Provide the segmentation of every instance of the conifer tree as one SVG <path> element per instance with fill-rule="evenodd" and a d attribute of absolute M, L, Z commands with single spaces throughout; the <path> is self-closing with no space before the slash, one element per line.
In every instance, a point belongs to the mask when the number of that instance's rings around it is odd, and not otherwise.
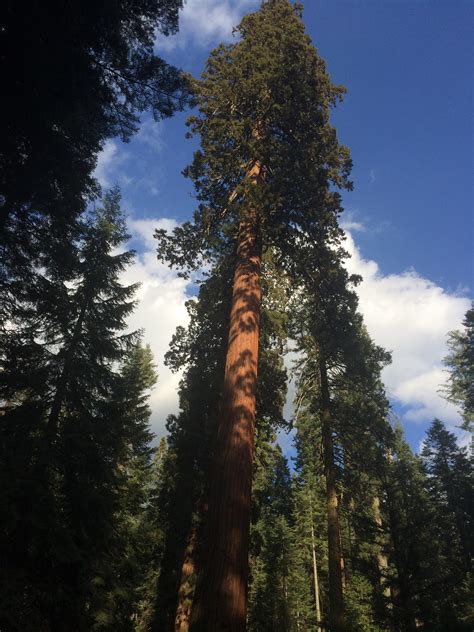
<path fill-rule="evenodd" d="M 138 129 L 141 114 L 148 109 L 156 120 L 167 117 L 189 104 L 189 86 L 185 76 L 154 53 L 155 37 L 176 32 L 182 0 L 138 0 L 132 3 L 103 3 L 95 4 L 72 1 L 65 4 L 56 0 L 23 5 L 6 0 L 0 10 L 0 61 L 3 91 L 9 96 L 4 103 L 4 124 L 0 142 L 0 330 L 8 329 L 12 320 L 12 313 L 22 307 L 27 291 L 34 296 L 49 288 L 41 288 L 41 271 L 53 258 L 60 267 L 64 278 L 71 261 L 71 245 L 81 232 L 81 215 L 91 201 L 99 199 L 100 187 L 93 175 L 99 153 L 109 138 L 118 137 L 127 142 Z M 37 387 L 36 378 L 32 374 L 28 384 Z M 28 364 L 35 365 L 39 359 L 35 354 Z M 30 350 L 36 354 L 39 350 L 30 344 Z"/>
<path fill-rule="evenodd" d="M 150 436 L 146 427 L 147 412 L 141 392 L 150 380 L 150 369 L 144 370 L 150 354 L 143 351 L 141 376 L 133 383 L 131 364 L 120 365 L 128 357 L 130 346 L 139 340 L 136 334 L 125 334 L 126 318 L 133 308 L 135 286 L 122 286 L 120 274 L 132 260 L 134 253 L 115 251 L 127 239 L 118 190 L 104 197 L 103 207 L 95 211 L 82 224 L 80 234 L 70 243 L 70 262 L 63 268 L 62 251 L 49 253 L 33 284 L 23 295 L 19 293 L 11 317 L 11 327 L 2 331 L 3 346 L 1 396 L 5 404 L 1 420 L 2 478 L 2 504 L 9 508 L 1 533 L 1 546 L 9 583 L 2 588 L 2 598 L 14 604 L 15 620 L 2 623 L 6 629 L 36 630 L 45 626 L 52 631 L 67 628 L 88 629 L 92 615 L 89 603 L 92 579 L 97 570 L 97 563 L 114 547 L 113 522 L 119 507 L 118 492 L 122 478 L 120 467 L 134 454 L 144 453 Z"/>
<path fill-rule="evenodd" d="M 159 554 L 155 542 L 161 535 L 155 521 L 151 520 L 147 507 L 155 500 L 155 486 L 161 483 L 162 474 L 160 470 L 163 448 L 157 450 L 156 463 L 152 463 L 150 443 L 152 436 L 149 428 L 150 408 L 148 402 L 150 391 L 157 379 L 151 349 L 140 344 L 131 347 L 127 352 L 118 375 L 113 395 L 108 403 L 111 419 L 116 419 L 120 423 L 121 449 L 114 473 L 116 480 L 117 507 L 109 522 L 108 529 L 113 535 L 107 548 L 95 561 L 89 606 L 94 619 L 95 627 L 105 630 L 135 630 L 134 620 L 140 616 L 146 597 L 147 583 L 143 576 L 149 572 Z"/>
<path fill-rule="evenodd" d="M 380 376 L 381 369 L 389 360 L 389 354 L 373 344 L 364 329 L 361 317 L 357 312 L 357 298 L 351 287 L 359 280 L 348 275 L 342 264 L 344 253 L 341 249 L 316 247 L 309 244 L 306 250 L 306 261 L 314 262 L 305 270 L 299 270 L 299 290 L 292 315 L 292 333 L 301 354 L 298 371 L 298 392 L 296 400 L 296 419 L 302 413 L 312 420 L 321 450 L 317 455 L 303 449 L 304 439 L 297 441 L 303 465 L 321 458 L 319 475 L 324 474 L 326 489 L 329 580 L 328 586 L 330 629 L 339 630 L 348 629 L 349 621 L 353 627 L 360 616 L 365 618 L 366 627 L 369 620 L 376 621 L 373 587 L 377 582 L 373 564 L 377 556 L 377 546 L 374 539 L 375 529 L 372 503 L 377 491 L 378 470 L 383 456 L 383 447 L 390 432 L 386 419 L 388 406 Z M 363 528 L 371 544 L 359 547 L 356 536 Z"/>
<path fill-rule="evenodd" d="M 436 419 L 432 424 L 427 433 L 421 454 L 424 466 L 428 475 L 428 485 L 431 497 L 435 503 L 440 530 L 440 536 L 444 542 L 444 549 L 448 552 L 453 564 L 453 568 L 464 569 L 465 573 L 472 570 L 473 543 L 473 517 L 474 497 L 472 465 L 467 457 L 466 450 L 459 448 L 456 441 L 455 435 L 447 430 L 441 421 Z"/>
<path fill-rule="evenodd" d="M 292 629 L 293 611 L 291 577 L 290 573 L 292 562 L 292 530 L 291 526 L 292 504 L 291 480 L 288 466 L 280 448 L 263 442 L 258 442 L 256 460 L 257 464 L 254 482 L 253 515 L 251 534 L 249 601 L 249 611 L 248 628 L 249 632 L 280 630 L 286 632 Z"/>
<path fill-rule="evenodd" d="M 200 283 L 198 299 L 189 301 L 187 305 L 191 321 L 187 329 L 178 328 L 165 360 L 172 369 L 185 369 L 180 386 L 180 414 L 168 418 L 172 481 L 160 499 L 167 517 L 166 546 L 157 591 L 157 604 L 155 625 L 160 629 L 188 629 L 190 612 L 193 601 L 196 577 L 203 553 L 203 523 L 206 517 L 209 484 L 209 470 L 215 443 L 217 414 L 222 386 L 222 375 L 224 367 L 233 264 L 234 258 L 229 255 L 223 258 Z M 284 310 L 285 294 L 277 275 L 269 252 L 264 261 L 263 280 L 262 337 L 265 342 L 264 350 L 259 359 L 259 386 L 257 406 L 260 436 L 264 442 L 283 424 L 282 411 L 286 386 L 286 374 L 282 365 L 282 350 L 286 335 Z"/>
<path fill-rule="evenodd" d="M 445 390 L 446 398 L 451 402 L 460 406 L 463 419 L 463 428 L 470 431 L 474 422 L 474 306 L 466 314 L 463 322 L 464 330 L 450 332 L 448 338 L 448 345 L 450 352 L 444 361 L 449 373 L 449 380 Z"/>
<path fill-rule="evenodd" d="M 388 529 L 392 548 L 389 558 L 395 572 L 392 579 L 393 609 L 393 619 L 392 626 L 397 630 L 415 630 L 421 625 L 441 629 L 436 623 L 443 596 L 444 571 L 438 543 L 433 527 L 435 512 L 426 488 L 426 478 L 420 461 L 415 456 L 403 438 L 401 427 L 396 427 L 393 441 L 387 452 L 387 458 L 381 507 L 387 518 L 385 523 Z"/>
<path fill-rule="evenodd" d="M 137 632 L 147 632 L 153 625 L 156 614 L 156 590 L 158 578 L 160 573 L 165 549 L 166 527 L 166 507 L 161 502 L 166 488 L 172 485 L 172 460 L 166 438 L 163 437 L 154 453 L 151 465 L 147 470 L 144 487 L 146 499 L 139 515 L 137 526 L 139 538 L 138 542 L 140 555 L 140 576 L 134 587 L 139 598 L 136 607 L 133 618 Z"/>
<path fill-rule="evenodd" d="M 232 272 L 230 262 L 225 257 L 200 284 L 198 298 L 186 302 L 191 324 L 186 328 L 178 327 L 164 360 L 173 371 L 184 370 L 179 389 L 180 411 L 178 415 L 171 415 L 167 421 L 169 451 L 168 458 L 169 485 L 163 489 L 159 501 L 163 509 L 165 524 L 165 545 L 160 573 L 156 589 L 156 604 L 154 624 L 160 630 L 174 630 L 178 609 L 181 629 L 186 629 L 193 599 L 197 559 L 202 538 L 201 525 L 207 501 L 208 471 L 216 424 L 216 418 L 222 385 L 222 375 L 225 358 L 225 344 L 230 298 L 230 281 Z"/>
<path fill-rule="evenodd" d="M 320 439 L 308 442 L 305 456 L 303 456 L 302 445 L 309 437 L 309 432 L 315 437 L 319 434 L 319 429 L 313 418 L 300 410 L 296 440 L 297 450 L 297 474 L 293 480 L 294 509 L 293 514 L 293 565 L 291 569 L 294 610 L 294 628 L 321 632 L 327 619 L 328 606 L 327 589 L 327 540 L 325 536 L 326 514 L 325 491 L 322 473 L 322 462 L 319 457 Z M 312 452 L 313 458 L 308 458 Z"/>
<path fill-rule="evenodd" d="M 209 509 L 209 539 L 213 544 L 209 550 L 195 611 L 195 629 L 241 629 L 245 626 L 248 543 L 254 434 L 260 310 L 261 251 L 264 246 L 273 245 L 279 264 L 289 266 L 299 255 L 299 242 L 323 236 L 337 240 L 339 236 L 335 218 L 340 209 L 340 198 L 328 185 L 348 186 L 347 177 L 350 166 L 347 150 L 339 145 L 334 131 L 329 124 L 329 107 L 342 96 L 343 90 L 332 86 L 322 61 L 306 36 L 299 16 L 301 8 L 285 0 L 269 0 L 258 12 L 245 17 L 238 29 L 241 39 L 237 44 L 219 47 L 212 53 L 202 80 L 194 85 L 200 114 L 189 121 L 193 131 L 201 136 L 201 148 L 187 174 L 193 179 L 200 203 L 192 223 L 183 224 L 171 237 L 159 232 L 159 255 L 173 265 L 194 267 L 199 261 L 199 255 L 211 261 L 224 243 L 233 243 L 237 254 L 223 395 Z"/>

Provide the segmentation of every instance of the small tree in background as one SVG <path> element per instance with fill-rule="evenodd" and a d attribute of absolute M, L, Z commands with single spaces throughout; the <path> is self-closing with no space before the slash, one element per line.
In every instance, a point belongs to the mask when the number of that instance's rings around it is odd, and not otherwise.
<path fill-rule="evenodd" d="M 449 333 L 448 338 L 448 346 L 450 351 L 444 361 L 449 373 L 448 383 L 444 390 L 446 399 L 460 407 L 463 420 L 462 428 L 471 432 L 474 421 L 474 306 L 466 314 L 463 322 L 464 330 L 456 330 Z"/>

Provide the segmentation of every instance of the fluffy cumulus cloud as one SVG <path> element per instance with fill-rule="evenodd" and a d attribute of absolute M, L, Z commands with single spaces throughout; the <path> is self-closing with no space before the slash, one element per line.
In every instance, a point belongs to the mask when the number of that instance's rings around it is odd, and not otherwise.
<path fill-rule="evenodd" d="M 440 396 L 439 391 L 447 377 L 441 361 L 447 352 L 446 341 L 446 332 L 460 327 L 465 313 L 469 307 L 469 299 L 449 292 L 411 270 L 397 274 L 384 275 L 376 262 L 363 259 L 349 231 L 347 235 L 346 247 L 352 257 L 346 262 L 350 272 L 362 275 L 363 281 L 357 290 L 360 301 L 360 308 L 369 332 L 377 343 L 392 352 L 392 364 L 384 370 L 384 378 L 390 398 L 401 406 L 404 412 L 403 416 L 407 421 L 425 422 L 437 417 L 452 425 L 459 424 L 459 416 L 455 407 L 449 404 Z"/>
<path fill-rule="evenodd" d="M 360 301 L 360 308 L 369 331 L 375 342 L 392 352 L 393 363 L 384 370 L 384 379 L 390 397 L 402 414 L 406 423 L 428 422 L 437 416 L 453 427 L 459 423 L 459 416 L 455 407 L 449 404 L 440 396 L 439 391 L 446 378 L 442 360 L 446 353 L 446 333 L 460 327 L 465 313 L 469 307 L 469 299 L 450 293 L 411 270 L 397 274 L 384 275 L 377 263 L 363 258 L 350 232 L 347 232 L 346 248 L 352 256 L 346 263 L 350 272 L 362 275 L 364 280 L 357 289 Z M 139 304 L 130 320 L 131 328 L 143 328 L 144 340 L 151 345 L 159 371 L 159 382 L 152 394 L 153 428 L 157 435 L 163 435 L 166 416 L 178 410 L 177 390 L 180 376 L 170 372 L 163 362 L 169 343 L 177 325 L 187 325 L 188 319 L 185 302 L 189 297 L 189 282 L 181 279 L 156 259 L 153 233 L 155 228 L 172 229 L 176 224 L 170 219 L 133 219 L 128 223 L 138 254 L 136 264 L 125 273 L 123 281 L 127 283 L 142 283 L 138 293 Z M 290 403 L 285 411 L 288 417 L 292 412 Z"/>
<path fill-rule="evenodd" d="M 122 282 L 126 284 L 137 283 L 141 284 L 137 293 L 138 305 L 128 322 L 131 330 L 144 329 L 144 342 L 150 345 L 153 352 L 159 375 L 158 383 L 151 394 L 152 420 L 152 427 L 157 436 L 163 435 L 166 416 L 178 410 L 178 398 L 177 394 L 179 375 L 171 373 L 164 363 L 164 356 L 177 325 L 187 325 L 188 317 L 185 305 L 187 298 L 188 282 L 180 278 L 165 265 L 158 262 L 155 254 L 156 244 L 153 235 L 155 228 L 164 228 L 170 230 L 176 225 L 173 220 L 163 219 L 130 219 L 129 229 L 133 239 L 132 245 L 137 245 L 138 253 L 136 263 L 123 274 Z"/>
<path fill-rule="evenodd" d="M 159 36 L 157 40 L 156 45 L 159 50 L 168 51 L 176 49 L 183 49 L 189 46 L 207 47 L 221 41 L 228 41 L 232 36 L 232 30 L 238 24 L 245 13 L 259 6 L 259 0 L 186 0 L 184 7 L 180 12 L 179 23 L 179 31 L 176 35 L 169 37 Z"/>

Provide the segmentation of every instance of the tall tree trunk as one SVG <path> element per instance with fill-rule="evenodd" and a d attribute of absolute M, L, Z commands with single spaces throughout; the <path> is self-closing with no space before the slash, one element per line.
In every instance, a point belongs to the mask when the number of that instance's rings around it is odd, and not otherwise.
<path fill-rule="evenodd" d="M 258 210 L 250 207 L 242 216 L 239 229 L 236 266 L 233 284 L 233 294 L 222 403 L 219 420 L 212 478 L 210 482 L 209 513 L 207 532 L 207 549 L 197 591 L 191 630 L 206 632 L 243 632 L 246 627 L 249 536 L 253 461 L 260 312 L 261 242 L 258 223 Z M 256 184 L 261 176 L 261 165 L 257 162 L 247 176 Z"/>
<path fill-rule="evenodd" d="M 332 419 L 330 405 L 330 398 L 326 364 L 320 352 L 319 365 L 321 389 L 321 409 L 322 437 L 324 457 L 324 465 L 326 481 L 327 513 L 328 553 L 329 577 L 329 602 L 330 608 L 329 619 L 331 632 L 343 632 L 346 628 L 343 590 L 344 581 L 343 574 L 344 565 L 341 546 L 338 501 L 336 482 L 336 469 L 334 461 L 334 451 L 332 435 Z"/>
<path fill-rule="evenodd" d="M 178 601 L 175 622 L 175 632 L 188 632 L 190 623 L 190 618 L 194 596 L 196 575 L 196 553 L 198 524 L 193 524 L 190 529 L 187 543 L 185 551 L 180 583 L 178 594 Z"/>

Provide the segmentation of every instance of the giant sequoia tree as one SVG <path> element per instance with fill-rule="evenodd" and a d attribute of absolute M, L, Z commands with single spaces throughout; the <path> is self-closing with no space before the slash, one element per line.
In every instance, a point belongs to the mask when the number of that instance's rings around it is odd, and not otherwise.
<path fill-rule="evenodd" d="M 163 490 L 161 502 L 166 520 L 165 547 L 157 589 L 156 617 L 155 624 L 158 630 L 188 630 L 197 572 L 201 565 L 203 549 L 203 530 L 209 493 L 209 468 L 213 453 L 227 342 L 229 311 L 232 287 L 232 272 L 235 262 L 235 254 L 225 255 L 201 283 L 197 300 L 190 300 L 187 305 L 190 316 L 189 328 L 178 328 L 165 359 L 172 370 L 185 369 L 180 386 L 180 414 L 168 417 L 169 469 L 171 476 L 170 484 Z M 262 353 L 259 358 L 259 384 L 256 413 L 258 421 L 260 442 L 267 440 L 282 423 L 282 411 L 286 386 L 286 374 L 283 367 L 282 350 L 286 336 L 284 307 L 286 294 L 281 290 L 269 252 L 264 258 L 262 274 L 263 296 L 261 322 Z"/>
<path fill-rule="evenodd" d="M 301 8 L 285 0 L 272 0 L 263 3 L 261 10 L 244 18 L 238 29 L 240 41 L 232 46 L 221 46 L 211 54 L 201 81 L 194 82 L 199 114 L 189 120 L 192 131 L 201 137 L 201 147 L 186 174 L 193 179 L 200 204 L 193 221 L 177 229 L 171 237 L 161 233 L 160 255 L 174 265 L 191 266 L 201 257 L 212 261 L 223 243 L 233 243 L 237 253 L 224 384 L 210 497 L 208 533 L 209 546 L 195 609 L 195 629 L 243 629 L 245 625 L 248 552 L 261 290 L 260 285 L 262 249 L 273 246 L 279 263 L 285 266 L 298 258 L 301 242 L 339 239 L 336 217 L 340 209 L 340 198 L 329 185 L 349 186 L 347 179 L 350 163 L 347 150 L 339 145 L 334 130 L 329 123 L 329 109 L 342 95 L 343 89 L 332 86 L 322 61 L 306 35 L 300 16 Z"/>

